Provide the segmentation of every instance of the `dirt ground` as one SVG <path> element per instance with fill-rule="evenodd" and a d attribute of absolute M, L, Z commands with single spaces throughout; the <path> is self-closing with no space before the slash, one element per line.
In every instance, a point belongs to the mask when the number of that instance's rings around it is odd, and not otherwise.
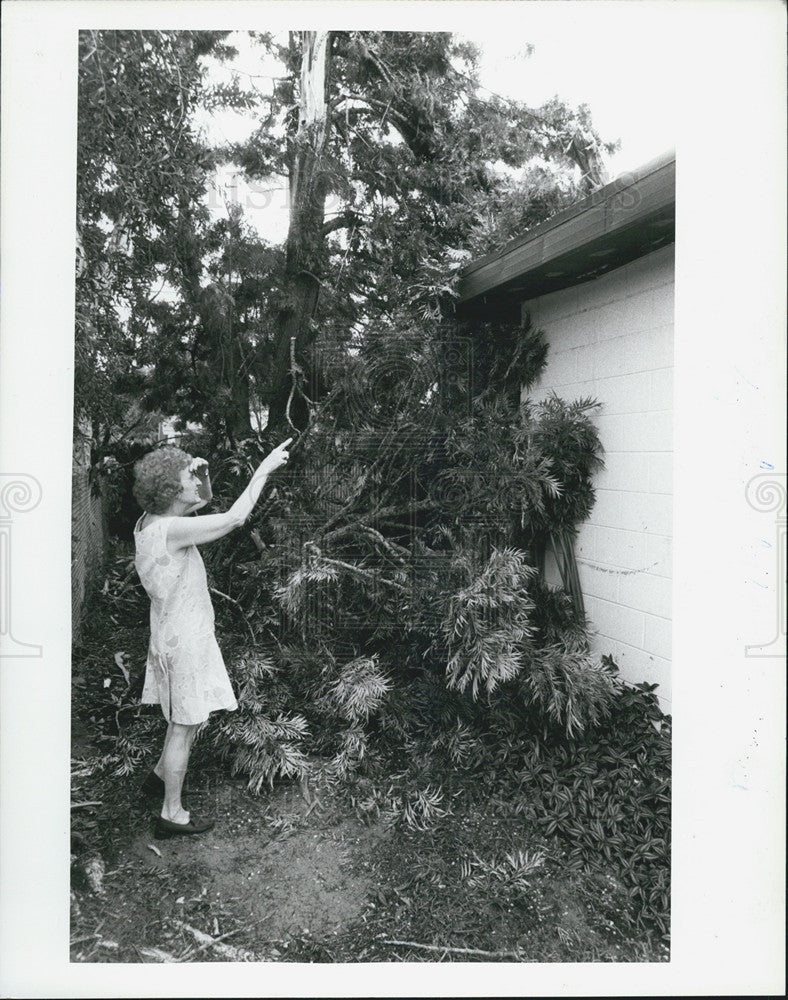
<path fill-rule="evenodd" d="M 200 892 L 219 903 L 226 903 L 255 926 L 259 943 L 278 942 L 304 933 L 322 937 L 336 933 L 360 917 L 371 888 L 369 866 L 364 862 L 386 832 L 364 826 L 353 819 L 322 821 L 317 807 L 307 816 L 308 806 L 297 787 L 286 788 L 255 802 L 234 785 L 226 785 L 199 799 L 212 799 L 210 813 L 217 817 L 217 827 L 200 837 L 154 841 L 147 832 L 137 835 L 129 846 L 127 858 L 171 874 L 183 887 L 200 881 Z M 154 853 L 150 845 L 156 846 L 161 856 Z"/>
<path fill-rule="evenodd" d="M 558 856 L 541 850 L 520 817 L 507 815 L 505 803 L 459 802 L 434 829 L 421 831 L 361 820 L 331 788 L 306 790 L 288 783 L 254 797 L 241 782 L 219 776 L 197 777 L 186 799 L 195 814 L 215 816 L 215 828 L 203 836 L 158 841 L 153 838 L 154 807 L 148 802 L 107 808 L 109 788 L 103 790 L 104 805 L 85 809 L 85 838 L 107 819 L 101 855 L 84 847 L 75 857 L 72 899 L 72 961 L 83 962 L 269 961 L 330 962 L 401 961 L 663 961 L 668 950 L 630 935 L 619 919 L 625 904 L 624 890 L 613 875 L 567 875 Z M 495 864 L 519 849 L 538 861 L 528 878 L 515 882 L 496 875 Z"/>
<path fill-rule="evenodd" d="M 354 818 L 340 816 L 334 804 L 329 806 L 294 784 L 254 797 L 240 783 L 225 779 L 194 786 L 185 801 L 196 815 L 212 815 L 217 825 L 204 835 L 160 840 L 153 838 L 154 809 L 151 803 L 139 805 L 127 819 L 137 832 L 112 838 L 110 866 L 97 859 L 94 851 L 79 859 L 77 883 L 90 891 L 76 894 L 76 924 L 85 924 L 91 914 L 104 918 L 99 936 L 73 942 L 72 957 L 76 961 L 157 959 L 156 952 L 173 948 L 173 929 L 180 930 L 183 943 L 194 945 L 196 938 L 183 925 L 216 937 L 233 938 L 233 945 L 198 959 L 249 960 L 275 958 L 295 939 L 329 940 L 360 920 L 376 887 L 370 858 L 390 832 L 381 825 L 369 826 Z"/>

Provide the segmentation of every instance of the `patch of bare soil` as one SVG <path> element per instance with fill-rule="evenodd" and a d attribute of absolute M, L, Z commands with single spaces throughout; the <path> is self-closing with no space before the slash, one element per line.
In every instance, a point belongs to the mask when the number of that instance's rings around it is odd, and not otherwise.
<path fill-rule="evenodd" d="M 177 884 L 200 884 L 200 892 L 210 900 L 229 905 L 237 916 L 256 930 L 254 936 L 258 945 L 307 934 L 320 938 L 337 933 L 360 917 L 372 885 L 361 860 L 375 849 L 384 833 L 349 818 L 328 817 L 320 806 L 311 810 L 297 788 L 282 788 L 266 798 L 254 799 L 233 784 L 226 784 L 210 792 L 193 796 L 195 803 L 216 817 L 216 827 L 205 835 L 155 842 L 147 831 L 135 837 L 126 855 L 161 872 L 169 872 Z"/>
<path fill-rule="evenodd" d="M 141 805 L 128 819 L 134 832 L 131 837 L 114 836 L 108 863 L 94 856 L 80 857 L 72 902 L 72 961 L 276 960 L 295 941 L 332 941 L 361 920 L 375 887 L 370 860 L 389 834 L 382 825 L 368 826 L 340 811 L 325 788 L 318 799 L 303 795 L 298 786 L 284 786 L 255 798 L 239 783 L 225 780 L 193 789 L 185 801 L 195 814 L 214 816 L 217 825 L 205 835 L 158 840 L 153 837 L 155 809 Z M 214 949 L 201 934 L 228 942 Z M 99 930 L 91 934 L 80 933 L 93 925 Z"/>

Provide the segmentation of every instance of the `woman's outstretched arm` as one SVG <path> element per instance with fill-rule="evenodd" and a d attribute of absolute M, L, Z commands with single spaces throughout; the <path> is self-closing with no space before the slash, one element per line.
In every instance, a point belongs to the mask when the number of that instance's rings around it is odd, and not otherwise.
<path fill-rule="evenodd" d="M 207 543 L 218 539 L 244 524 L 250 515 L 270 474 L 285 464 L 288 458 L 287 448 L 293 442 L 291 437 L 270 452 L 257 468 L 245 490 L 226 512 L 195 517 L 177 517 L 172 519 L 167 530 L 167 543 L 170 549 L 182 548 L 193 544 L 198 545 Z"/>

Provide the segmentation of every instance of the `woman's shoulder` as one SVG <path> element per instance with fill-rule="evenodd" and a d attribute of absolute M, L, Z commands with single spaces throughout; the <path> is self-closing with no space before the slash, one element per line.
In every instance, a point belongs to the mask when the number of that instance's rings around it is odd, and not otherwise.
<path fill-rule="evenodd" d="M 149 531 L 152 533 L 157 524 L 160 528 L 172 520 L 174 516 L 168 515 L 154 515 L 144 512 L 136 523 L 134 529 L 134 536 L 144 534 Z"/>

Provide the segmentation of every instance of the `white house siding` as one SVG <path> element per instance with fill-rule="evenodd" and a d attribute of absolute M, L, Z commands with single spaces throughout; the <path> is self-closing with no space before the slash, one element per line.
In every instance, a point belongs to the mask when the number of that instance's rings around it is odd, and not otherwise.
<path fill-rule="evenodd" d="M 657 683 L 663 710 L 670 711 L 672 528 L 672 405 L 674 248 L 670 245 L 594 280 L 523 303 L 535 327 L 544 331 L 550 346 L 547 370 L 530 395 L 539 400 L 552 390 L 567 400 L 590 395 L 603 403 L 595 418 L 605 450 L 605 468 L 596 478 L 597 501 L 587 523 L 581 526 L 575 550 L 587 614 L 596 630 L 595 652 L 612 654 L 627 681 Z M 548 565 L 548 578 L 557 583 L 556 566 Z"/>

